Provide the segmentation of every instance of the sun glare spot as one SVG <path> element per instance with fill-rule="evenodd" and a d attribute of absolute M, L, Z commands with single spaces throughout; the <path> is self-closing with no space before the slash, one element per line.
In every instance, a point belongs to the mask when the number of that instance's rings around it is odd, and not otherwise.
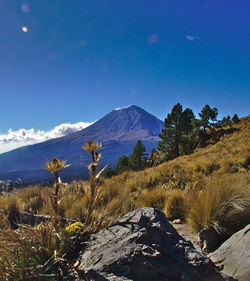
<path fill-rule="evenodd" d="M 24 26 L 22 27 L 22 31 L 26 33 L 27 31 L 28 33 L 28 28 Z"/>

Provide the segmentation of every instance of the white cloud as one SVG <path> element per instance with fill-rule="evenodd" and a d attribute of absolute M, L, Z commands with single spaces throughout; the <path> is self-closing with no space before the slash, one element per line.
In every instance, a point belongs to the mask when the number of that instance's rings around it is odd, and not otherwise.
<path fill-rule="evenodd" d="M 13 149 L 23 146 L 45 141 L 51 139 L 67 135 L 85 128 L 94 123 L 92 122 L 79 122 L 74 124 L 66 123 L 62 124 L 54 127 L 53 129 L 49 131 L 35 130 L 34 128 L 28 129 L 20 129 L 15 131 L 11 129 L 9 129 L 7 134 L 0 135 L 0 153 L 6 152 Z"/>

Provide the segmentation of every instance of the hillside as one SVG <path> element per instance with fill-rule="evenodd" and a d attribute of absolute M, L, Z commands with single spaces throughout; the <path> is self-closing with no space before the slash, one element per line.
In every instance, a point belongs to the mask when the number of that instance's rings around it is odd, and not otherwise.
<path fill-rule="evenodd" d="M 250 137 L 250 116 L 241 119 L 240 124 L 225 128 L 217 129 L 216 134 L 219 141 L 189 155 L 183 156 L 155 167 L 138 172 L 127 172 L 109 179 L 99 178 L 97 182 L 97 193 L 95 209 L 92 214 L 92 220 L 90 224 L 85 225 L 80 222 L 86 222 L 90 195 L 90 185 L 88 181 L 75 181 L 70 184 L 61 186 L 59 192 L 59 212 L 60 216 L 76 220 L 75 224 L 58 229 L 49 198 L 52 187 L 41 188 L 39 185 L 31 186 L 21 190 L 15 190 L 10 193 L 2 193 L 0 197 L 0 209 L 3 210 L 0 222 L 0 247 L 1 255 L 0 272 L 5 276 L 16 276 L 12 280 L 34 280 L 34 276 L 42 272 L 48 273 L 59 272 L 61 268 L 66 269 L 74 267 L 72 262 L 71 249 L 75 251 L 87 241 L 89 234 L 109 225 L 130 211 L 147 206 L 156 208 L 163 211 L 169 220 L 178 218 L 186 223 L 177 229 L 183 236 L 188 237 L 188 230 L 195 234 L 204 228 L 212 227 L 222 237 L 223 241 L 250 222 L 250 177 L 249 173 L 250 157 L 249 141 Z M 51 215 L 51 221 L 44 222 L 36 226 L 19 225 L 18 231 L 12 230 L 10 226 L 15 226 L 14 221 L 23 219 L 23 210 L 35 214 L 47 214 Z M 50 267 L 46 266 L 50 260 Z M 29 268 L 33 270 L 31 275 Z"/>
<path fill-rule="evenodd" d="M 44 162 L 49 160 L 53 157 L 57 157 L 60 159 L 65 159 L 72 166 L 63 172 L 62 176 L 64 180 L 69 180 L 73 178 L 86 178 L 88 173 L 83 167 L 83 163 L 88 163 L 90 160 L 89 156 L 85 151 L 81 149 L 82 145 L 89 140 L 98 141 L 102 143 L 104 148 L 102 156 L 103 164 L 109 164 L 109 166 L 113 166 L 122 154 L 129 155 L 139 138 L 142 140 L 148 152 L 150 152 L 156 146 L 159 139 L 158 135 L 163 127 L 163 122 L 141 108 L 134 106 L 118 110 L 114 110 L 87 128 L 60 138 L 53 139 L 40 143 L 22 147 L 6 153 L 0 154 L 0 176 L 2 180 L 19 178 L 24 182 L 33 182 L 42 180 L 48 178 L 49 174 L 42 168 Z"/>
<path fill-rule="evenodd" d="M 98 187 L 100 191 L 95 215 L 98 217 L 101 213 L 108 221 L 103 220 L 103 225 L 107 224 L 109 220 L 119 217 L 134 209 L 146 206 L 155 207 L 161 210 L 165 210 L 169 217 L 187 217 L 186 211 L 184 207 L 180 205 L 180 210 L 176 210 L 177 214 L 172 206 L 176 200 L 180 200 L 182 204 L 190 194 L 190 199 L 192 202 L 192 196 L 196 196 L 198 191 L 212 188 L 214 192 L 216 187 L 229 190 L 231 189 L 240 190 L 244 196 L 249 196 L 250 187 L 249 183 L 250 147 L 249 149 L 250 131 L 250 116 L 242 118 L 240 124 L 225 128 L 217 129 L 217 134 L 220 139 L 217 143 L 209 145 L 190 155 L 183 156 L 162 164 L 156 167 L 137 172 L 126 172 L 121 175 L 115 176 L 109 179 L 100 178 L 98 182 Z M 62 199 L 61 206 L 61 211 L 62 215 L 70 218 L 83 220 L 86 214 L 88 198 L 84 195 L 89 193 L 89 185 L 87 181 L 76 181 L 71 184 L 64 187 L 61 191 L 60 195 Z M 45 190 L 41 190 L 37 185 L 23 190 L 17 191 L 7 197 L 12 197 L 17 199 L 17 203 L 22 209 L 40 213 L 49 213 L 50 205 L 46 199 Z M 198 231 L 201 226 L 193 225 L 194 231 Z M 169 197 L 173 202 L 168 202 Z M 1 200 L 1 204 L 5 203 Z"/>

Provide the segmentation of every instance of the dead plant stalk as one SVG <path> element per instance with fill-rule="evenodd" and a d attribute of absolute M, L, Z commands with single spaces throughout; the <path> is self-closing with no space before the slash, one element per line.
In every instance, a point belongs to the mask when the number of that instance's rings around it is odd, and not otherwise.
<path fill-rule="evenodd" d="M 87 166 L 89 170 L 90 186 L 90 196 L 85 224 L 86 226 L 90 223 L 91 218 L 95 205 L 98 196 L 98 192 L 96 192 L 96 181 L 97 179 L 106 167 L 105 167 L 98 173 L 97 174 L 98 171 L 99 161 L 102 155 L 98 153 L 97 150 L 103 149 L 101 144 L 97 142 L 93 142 L 91 139 L 89 142 L 85 143 L 83 147 L 82 148 L 91 154 L 92 159 L 92 163 L 91 164 Z"/>

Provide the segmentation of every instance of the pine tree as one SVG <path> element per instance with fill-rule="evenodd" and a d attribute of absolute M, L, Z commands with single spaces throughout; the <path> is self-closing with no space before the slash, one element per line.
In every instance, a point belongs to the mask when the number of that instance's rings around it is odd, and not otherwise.
<path fill-rule="evenodd" d="M 206 129 L 211 127 L 212 126 L 216 124 L 217 123 L 212 123 L 211 121 L 215 122 L 217 120 L 218 110 L 217 108 L 213 108 L 212 110 L 209 105 L 205 105 L 205 108 L 204 106 L 199 114 L 201 122 L 201 126 L 203 127 L 203 131 L 206 131 Z"/>
<path fill-rule="evenodd" d="M 222 126 L 228 126 L 232 124 L 231 117 L 228 115 L 227 117 L 223 117 L 222 122 Z"/>
<path fill-rule="evenodd" d="M 145 155 L 146 157 L 145 151 L 146 151 L 145 147 L 139 139 L 135 146 L 133 150 L 133 152 L 130 156 L 128 162 L 129 169 L 136 171 L 141 170 L 144 168 L 145 164 Z"/>
<path fill-rule="evenodd" d="M 218 122 L 215 121 L 217 121 L 218 109 L 216 108 L 211 109 L 209 105 L 205 105 L 199 114 L 200 118 L 199 122 L 202 129 L 202 130 L 199 131 L 199 145 L 200 147 L 204 147 L 209 138 L 213 137 L 215 131 L 214 127 L 216 127 L 218 126 Z M 209 128 L 210 130 L 208 131 L 207 129 Z"/>
<path fill-rule="evenodd" d="M 188 108 L 183 112 L 182 105 L 178 102 L 172 109 L 171 113 L 167 115 L 164 124 L 164 129 L 162 129 L 162 133 L 159 135 L 162 140 L 158 144 L 158 149 L 166 154 L 166 160 L 170 160 L 180 156 L 181 152 L 186 150 L 185 146 L 188 140 L 189 142 L 188 136 L 190 137 L 192 133 L 193 128 L 192 127 L 192 120 L 194 117 L 192 110 Z"/>
<path fill-rule="evenodd" d="M 107 168 L 103 171 L 101 175 L 105 178 L 110 178 L 115 175 L 116 175 L 116 174 L 112 168 L 109 167 Z"/>
<path fill-rule="evenodd" d="M 118 174 L 116 175 L 123 173 L 125 171 L 129 170 L 128 163 L 128 157 L 124 155 L 122 156 L 118 159 L 118 160 L 117 164 L 114 170 L 115 174 Z"/>
<path fill-rule="evenodd" d="M 234 124 L 238 124 L 240 121 L 237 115 L 238 114 L 234 114 L 234 116 L 232 118 L 232 123 Z"/>

